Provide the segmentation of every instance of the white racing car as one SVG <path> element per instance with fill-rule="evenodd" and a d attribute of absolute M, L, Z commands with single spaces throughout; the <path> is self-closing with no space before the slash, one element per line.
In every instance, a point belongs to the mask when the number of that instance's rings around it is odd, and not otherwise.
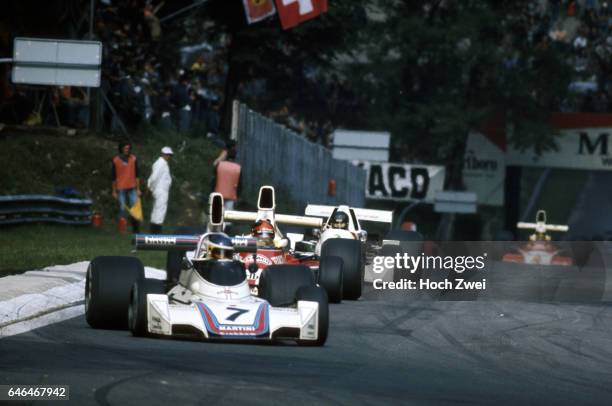
<path fill-rule="evenodd" d="M 325 218 L 323 226 L 320 231 L 318 240 L 316 244 L 315 251 L 316 255 L 321 255 L 323 246 L 329 239 L 338 239 L 357 240 L 364 243 L 368 240 L 368 232 L 361 227 L 360 221 L 367 221 L 388 223 L 390 227 L 393 220 L 393 211 L 388 211 L 358 208 L 354 208 L 344 205 L 336 206 L 312 205 L 308 205 L 304 213 L 308 216 L 313 216 Z"/>
<path fill-rule="evenodd" d="M 361 227 L 360 221 L 367 221 L 387 223 L 390 228 L 394 212 L 359 208 L 354 208 L 344 205 L 337 206 L 307 205 L 305 212 L 307 216 L 319 217 L 324 219 L 323 225 L 320 230 L 315 230 L 315 236 L 319 240 L 309 241 L 300 241 L 295 243 L 295 251 L 314 251 L 315 255 L 321 258 L 331 256 L 341 257 L 343 264 L 343 299 L 356 300 L 361 296 L 365 270 L 366 248 L 366 243 L 368 239 L 368 232 Z M 300 240 L 303 235 L 290 235 L 295 240 Z"/>
<path fill-rule="evenodd" d="M 134 336 L 149 336 L 193 337 L 205 339 L 258 340 L 290 339 L 304 345 L 324 345 L 328 330 L 328 301 L 324 289 L 316 285 L 312 272 L 303 266 L 299 268 L 280 265 L 270 266 L 262 273 L 259 298 L 251 295 L 243 264 L 232 259 L 235 250 L 253 250 L 256 244 L 252 239 L 229 238 L 226 234 L 215 232 L 199 236 L 177 235 L 135 235 L 136 248 L 161 250 L 182 249 L 196 249 L 193 259 L 185 258 L 177 285 L 168 287 L 164 281 L 144 278 L 144 268 L 136 257 L 98 257 L 91 261 L 86 278 L 85 297 L 87 322 L 94 328 L 129 328 Z"/>

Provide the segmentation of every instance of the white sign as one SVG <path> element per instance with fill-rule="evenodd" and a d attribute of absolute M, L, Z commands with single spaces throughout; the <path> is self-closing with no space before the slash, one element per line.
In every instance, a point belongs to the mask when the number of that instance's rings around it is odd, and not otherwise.
<path fill-rule="evenodd" d="M 480 132 L 473 132 L 469 134 L 464 157 L 463 178 L 466 189 L 476 193 L 479 204 L 495 206 L 502 206 L 504 202 L 505 162 L 505 152 L 497 145 Z"/>
<path fill-rule="evenodd" d="M 470 192 L 444 191 L 440 191 L 435 194 L 435 200 L 434 211 L 440 213 L 462 213 L 467 214 L 476 213 L 477 209 L 477 197 L 475 193 Z"/>
<path fill-rule="evenodd" d="M 92 87 L 99 87 L 101 75 L 100 70 L 102 59 L 102 43 L 93 41 L 54 40 L 30 38 L 14 38 L 12 81 L 17 84 L 21 83 L 47 85 L 58 85 Z"/>
<path fill-rule="evenodd" d="M 332 155 L 334 159 L 347 160 L 374 161 L 387 162 L 389 157 L 390 133 L 386 132 L 353 131 L 338 129 L 333 134 L 333 144 Z"/>
<path fill-rule="evenodd" d="M 510 148 L 507 154 L 506 165 L 578 169 L 595 170 L 612 170 L 612 141 L 610 137 L 612 133 L 612 127 L 601 127 L 599 128 L 587 128 L 565 129 L 560 130 L 560 134 L 555 139 L 559 150 L 542 153 L 539 157 L 531 150 L 523 152 Z"/>
<path fill-rule="evenodd" d="M 445 169 L 443 166 L 421 165 L 415 165 L 396 163 L 377 162 L 365 161 L 353 161 L 354 165 L 361 166 L 367 172 L 366 179 L 366 198 L 371 199 L 404 201 L 417 200 L 422 200 L 429 203 L 434 203 L 435 192 L 443 190 L 444 185 Z"/>

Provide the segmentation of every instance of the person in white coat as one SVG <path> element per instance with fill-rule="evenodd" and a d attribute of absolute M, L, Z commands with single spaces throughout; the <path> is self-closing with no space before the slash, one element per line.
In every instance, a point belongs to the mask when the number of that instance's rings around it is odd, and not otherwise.
<path fill-rule="evenodd" d="M 172 181 L 168 162 L 173 154 L 171 147 L 166 146 L 161 149 L 161 156 L 155 162 L 152 167 L 152 172 L 147 181 L 147 185 L 153 196 L 153 206 L 150 219 L 150 232 L 154 234 L 161 234 L 162 230 L 162 226 L 166 215 L 167 209 L 169 192 Z"/>

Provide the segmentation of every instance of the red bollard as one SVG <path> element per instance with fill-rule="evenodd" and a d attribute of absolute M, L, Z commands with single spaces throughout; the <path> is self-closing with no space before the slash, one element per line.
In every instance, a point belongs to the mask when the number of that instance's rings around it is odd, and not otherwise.
<path fill-rule="evenodd" d="M 330 179 L 328 183 L 328 196 L 333 197 L 337 196 L 336 195 L 336 182 L 334 179 Z"/>
<path fill-rule="evenodd" d="M 102 225 L 102 217 L 99 213 L 95 212 L 92 217 L 92 225 L 93 227 L 100 228 Z"/>
<path fill-rule="evenodd" d="M 117 224 L 117 229 L 119 233 L 125 233 L 127 228 L 127 221 L 124 217 L 120 217 Z"/>

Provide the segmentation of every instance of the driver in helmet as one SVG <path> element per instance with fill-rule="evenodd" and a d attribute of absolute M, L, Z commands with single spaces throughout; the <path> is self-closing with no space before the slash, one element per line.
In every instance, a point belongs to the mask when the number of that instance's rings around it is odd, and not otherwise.
<path fill-rule="evenodd" d="M 275 233 L 274 227 L 270 221 L 266 219 L 260 220 L 253 224 L 251 231 L 252 236 L 257 237 L 257 245 L 263 247 L 274 247 L 274 243 Z"/>
<path fill-rule="evenodd" d="M 347 230 L 348 228 L 349 219 L 348 215 L 344 212 L 340 211 L 337 211 L 332 217 L 330 223 L 331 228 L 336 229 L 342 229 Z"/>
<path fill-rule="evenodd" d="M 234 249 L 231 238 L 223 233 L 213 233 L 208 235 L 206 243 L 207 248 L 205 252 L 206 259 L 223 260 L 233 260 Z"/>
<path fill-rule="evenodd" d="M 245 280 L 246 276 L 242 264 L 238 261 L 233 260 L 234 249 L 231 238 L 223 233 L 209 233 L 204 235 L 200 243 L 200 249 L 198 258 L 191 259 L 197 275 L 206 281 L 216 285 L 225 286 L 231 286 L 240 284 Z"/>

